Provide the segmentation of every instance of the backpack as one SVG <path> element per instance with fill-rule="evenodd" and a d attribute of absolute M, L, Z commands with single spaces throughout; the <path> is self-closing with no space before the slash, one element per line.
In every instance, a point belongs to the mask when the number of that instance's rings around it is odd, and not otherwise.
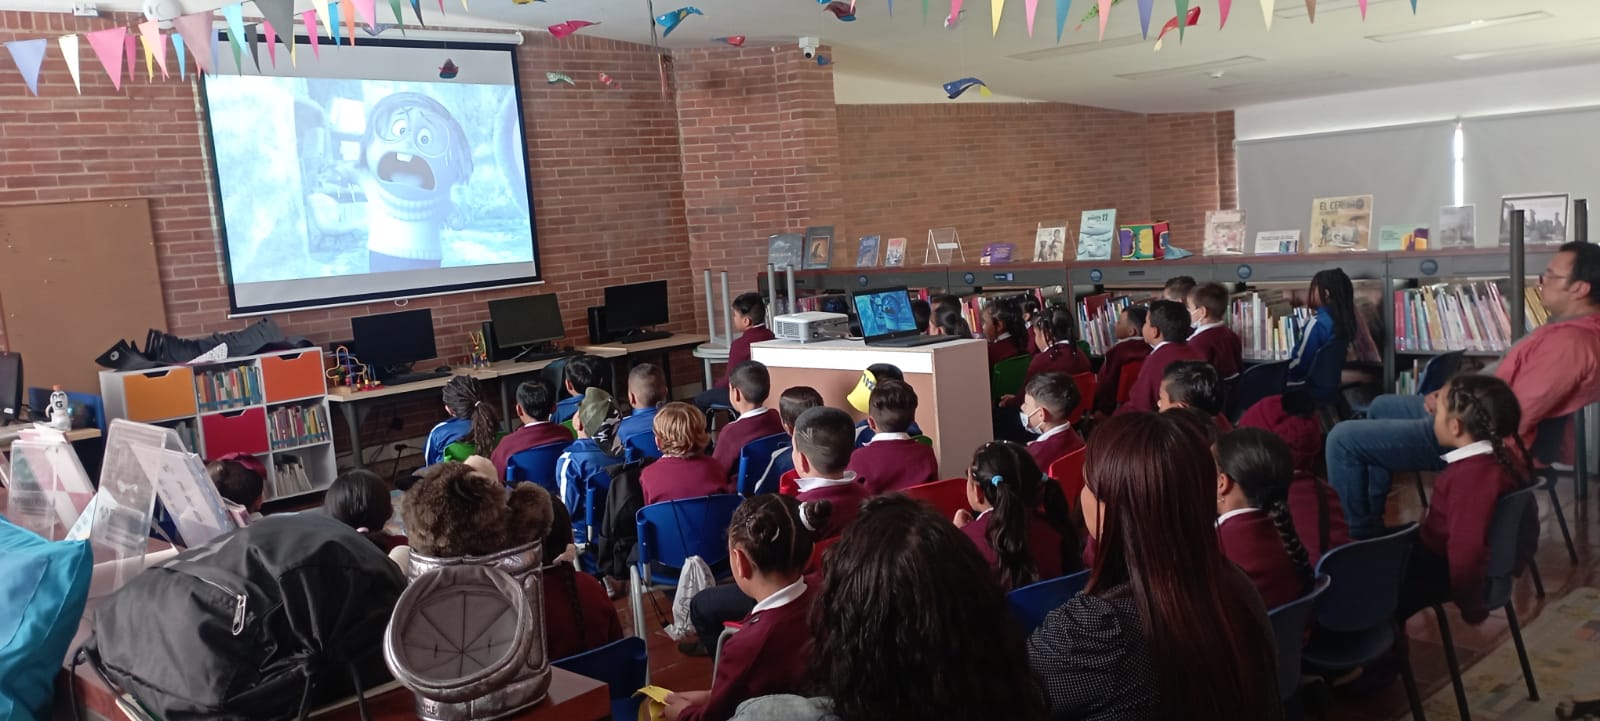
<path fill-rule="evenodd" d="M 601 574 L 618 579 L 627 579 L 629 575 L 630 558 L 637 543 L 637 513 L 644 505 L 644 495 L 640 481 L 642 470 L 652 462 L 654 458 L 644 458 L 640 460 L 608 467 L 606 471 L 612 481 L 608 489 L 596 547 L 596 563 Z"/>
<path fill-rule="evenodd" d="M 320 514 L 303 513 L 267 517 L 142 571 L 109 597 L 96 613 L 84 656 L 114 692 L 131 694 L 148 713 L 166 721 L 275 721 L 306 716 L 309 711 L 356 694 L 366 717 L 361 691 L 389 681 L 382 648 L 384 631 L 406 582 L 398 567 L 368 539 L 335 519 Z"/>

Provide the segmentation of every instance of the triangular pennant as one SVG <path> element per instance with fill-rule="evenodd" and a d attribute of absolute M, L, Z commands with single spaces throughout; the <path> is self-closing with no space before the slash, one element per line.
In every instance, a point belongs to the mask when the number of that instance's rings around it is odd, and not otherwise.
<path fill-rule="evenodd" d="M 1106 28 L 1111 7 L 1114 0 L 1098 0 L 1099 40 L 1103 41 Z"/>
<path fill-rule="evenodd" d="M 1270 29 L 1272 24 L 1275 0 L 1261 0 L 1262 9 L 1266 28 Z"/>
<path fill-rule="evenodd" d="M 1315 10 L 1316 0 L 1305 0 L 1305 5 L 1307 9 L 1308 19 L 1310 23 L 1315 23 Z"/>
<path fill-rule="evenodd" d="M 209 34 L 208 46 L 209 54 L 213 64 L 213 70 L 206 70 L 207 73 L 214 72 L 215 64 L 220 57 L 220 47 L 221 33 L 212 30 Z M 236 68 L 238 65 L 238 59 L 236 52 L 235 62 Z"/>
<path fill-rule="evenodd" d="M 141 34 L 138 38 L 143 51 L 144 64 L 147 74 L 147 83 L 153 81 L 154 69 L 154 50 L 150 42 L 144 38 L 141 30 Z"/>
<path fill-rule="evenodd" d="M 463 7 L 463 11 L 471 13 L 469 8 L 467 0 L 461 0 Z"/>
<path fill-rule="evenodd" d="M 423 19 L 420 8 L 421 6 L 421 0 L 410 0 L 410 4 L 419 26 L 425 26 L 425 22 Z"/>
<path fill-rule="evenodd" d="M 1057 32 L 1057 42 L 1060 43 L 1063 35 L 1065 25 L 1067 21 L 1072 0 L 1055 0 L 1055 5 Z"/>
<path fill-rule="evenodd" d="M 181 34 L 175 33 L 171 35 L 171 39 L 174 49 L 180 75 L 180 80 L 186 80 L 186 68 L 187 64 L 185 54 L 185 50 L 186 42 Z"/>
<path fill-rule="evenodd" d="M 47 39 L 41 38 L 7 42 L 6 46 L 32 94 L 38 96 L 37 85 L 43 58 L 48 46 Z"/>
<path fill-rule="evenodd" d="M 283 42 L 286 48 L 292 51 L 295 42 L 294 33 L 294 0 L 254 0 L 264 19 L 271 28 L 273 35 Z M 308 31 L 315 32 L 314 26 L 308 26 Z M 274 55 L 273 51 L 269 48 L 269 56 Z"/>
<path fill-rule="evenodd" d="M 164 80 L 170 78 L 166 58 L 166 39 L 160 30 L 160 21 L 149 20 L 138 25 L 145 52 L 147 73 L 150 71 L 150 64 L 152 60 L 160 70 Z"/>
<path fill-rule="evenodd" d="M 235 63 L 236 73 L 242 73 L 242 55 L 246 38 L 246 29 L 243 22 L 242 3 L 235 3 L 221 8 L 228 30 L 228 37 L 233 53 Z"/>
<path fill-rule="evenodd" d="M 210 49 L 217 35 L 213 28 L 213 12 L 198 12 L 177 17 L 172 20 L 175 29 L 174 44 L 177 45 L 177 38 L 182 37 L 184 45 L 195 58 L 197 69 L 203 72 L 211 72 L 214 55 Z"/>
<path fill-rule="evenodd" d="M 444 0 L 438 0 L 439 9 L 441 14 L 445 14 L 446 12 L 444 2 Z"/>
<path fill-rule="evenodd" d="M 269 56 L 269 61 L 272 67 L 276 68 L 276 57 L 275 53 L 277 34 L 270 21 L 264 21 L 261 25 L 264 34 Z"/>
<path fill-rule="evenodd" d="M 134 35 L 125 35 L 124 40 L 125 68 L 127 75 L 127 79 L 130 83 L 134 78 L 137 53 L 137 41 Z"/>
<path fill-rule="evenodd" d="M 327 7 L 326 20 L 330 27 L 330 36 L 334 41 L 336 48 L 342 41 L 342 35 L 341 8 L 342 2 L 347 2 L 347 0 L 341 0 L 338 2 L 330 2 Z"/>
<path fill-rule="evenodd" d="M 1411 6 L 1414 14 L 1416 13 L 1418 0 L 1411 0 Z"/>
<path fill-rule="evenodd" d="M 1363 21 L 1366 19 L 1368 7 L 1368 0 L 1359 0 L 1359 7 Z"/>
<path fill-rule="evenodd" d="M 1005 0 L 991 0 L 992 35 L 997 35 Z"/>
<path fill-rule="evenodd" d="M 80 42 L 77 34 L 61 35 L 57 40 L 68 67 L 71 76 L 77 91 L 81 96 Z"/>
<path fill-rule="evenodd" d="M 395 19 L 396 26 L 400 28 L 404 35 L 404 18 L 402 12 L 401 0 L 389 0 L 389 4 L 393 15 Z"/>
<path fill-rule="evenodd" d="M 1189 0 L 1175 0 L 1176 2 L 1179 35 L 1181 44 L 1185 33 L 1185 30 L 1188 24 L 1187 20 Z"/>
<path fill-rule="evenodd" d="M 124 39 L 127 33 L 127 27 L 118 26 L 85 34 L 95 55 L 111 79 L 115 88 L 120 90 L 122 72 Z"/>
<path fill-rule="evenodd" d="M 1219 28 L 1225 26 L 1230 13 L 1232 0 L 1218 0 L 1220 20 Z"/>
<path fill-rule="evenodd" d="M 376 28 L 376 4 L 375 0 L 354 0 L 354 8 L 360 20 L 370 28 Z"/>
<path fill-rule="evenodd" d="M 1138 7 L 1140 15 L 1141 29 L 1143 38 L 1148 39 L 1148 35 L 1149 27 L 1153 12 L 1154 0 L 1138 0 Z"/>
<path fill-rule="evenodd" d="M 1025 0 L 1025 12 L 1028 35 L 1031 39 L 1034 27 L 1037 10 L 1038 0 Z"/>
<path fill-rule="evenodd" d="M 302 12 L 303 23 L 308 30 L 309 41 L 315 58 L 320 59 L 319 40 L 319 34 L 317 31 L 317 12 L 314 8 Z M 291 50 L 291 57 L 293 60 L 293 50 Z"/>
<path fill-rule="evenodd" d="M 355 27 L 356 11 L 350 0 L 340 0 L 340 16 L 342 17 L 345 30 L 344 33 L 349 40 L 349 44 L 354 46 L 356 38 Z"/>
<path fill-rule="evenodd" d="M 258 31 L 259 23 L 250 23 L 245 26 L 245 33 L 251 58 L 258 74 L 260 73 L 259 60 L 259 41 L 260 39 Z"/>

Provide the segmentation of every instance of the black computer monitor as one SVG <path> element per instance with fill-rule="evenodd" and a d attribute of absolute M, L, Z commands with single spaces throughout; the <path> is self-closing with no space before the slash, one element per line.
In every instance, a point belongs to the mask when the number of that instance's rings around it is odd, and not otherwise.
<path fill-rule="evenodd" d="M 400 312 L 356 317 L 351 317 L 351 328 L 357 358 L 381 376 L 401 372 L 409 364 L 437 357 L 431 309 L 420 309 Z"/>
<path fill-rule="evenodd" d="M 496 346 L 501 349 L 515 349 L 562 339 L 566 336 L 556 294 L 542 294 L 488 301 L 489 316 L 493 324 Z"/>
<path fill-rule="evenodd" d="M 605 321 L 607 330 L 613 332 L 633 330 L 668 323 L 668 293 L 666 280 L 641 283 L 608 287 L 604 289 Z"/>

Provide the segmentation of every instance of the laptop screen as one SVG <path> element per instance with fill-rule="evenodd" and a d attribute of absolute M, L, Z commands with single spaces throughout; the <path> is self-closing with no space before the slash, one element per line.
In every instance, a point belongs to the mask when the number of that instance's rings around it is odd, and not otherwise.
<path fill-rule="evenodd" d="M 857 316 L 861 325 L 863 337 L 867 339 L 919 333 L 906 288 L 898 287 L 853 294 L 852 298 Z"/>

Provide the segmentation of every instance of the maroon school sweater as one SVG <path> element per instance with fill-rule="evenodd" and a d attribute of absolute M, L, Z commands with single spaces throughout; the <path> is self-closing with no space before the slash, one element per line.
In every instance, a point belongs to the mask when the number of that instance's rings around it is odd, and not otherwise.
<path fill-rule="evenodd" d="M 819 485 L 806 490 L 807 485 L 827 483 L 816 479 L 797 479 L 797 483 L 802 488 L 794 497 L 802 503 L 827 500 L 831 506 L 831 513 L 827 525 L 818 531 L 814 540 L 820 541 L 838 536 L 859 514 L 861 503 L 869 497 L 868 492 L 856 478 L 847 475 L 848 482 Z"/>
<path fill-rule="evenodd" d="M 1027 354 L 1026 341 L 1012 337 L 1001 340 L 990 341 L 987 346 L 988 362 L 991 369 L 999 362 L 1007 359 Z"/>
<path fill-rule="evenodd" d="M 1281 395 L 1274 395 L 1262 399 L 1245 411 L 1239 420 L 1237 427 L 1253 427 L 1271 431 L 1279 436 L 1289 445 L 1295 470 L 1314 474 L 1319 466 L 1324 446 L 1324 435 L 1320 422 L 1313 417 L 1302 417 L 1289 414 L 1283 408 Z"/>
<path fill-rule="evenodd" d="M 1308 473 L 1296 472 L 1290 484 L 1287 501 L 1296 531 L 1308 553 L 1310 563 L 1315 566 L 1326 551 L 1343 545 L 1351 541 L 1347 522 L 1338 495 L 1326 481 Z M 1322 515 L 1325 509 L 1327 520 L 1327 544 L 1322 543 Z"/>
<path fill-rule="evenodd" d="M 495 467 L 501 481 L 505 480 L 509 457 L 524 450 L 551 443 L 560 442 L 570 443 L 574 438 L 572 432 L 563 426 L 552 422 L 543 422 L 532 425 L 524 425 L 501 439 L 496 445 L 491 456 L 491 460 Z"/>
<path fill-rule="evenodd" d="M 1288 553 L 1268 513 L 1258 508 L 1227 518 L 1216 529 L 1223 554 L 1246 573 L 1269 609 L 1274 608 L 1297 599 L 1301 595 L 1302 587 Z"/>
<path fill-rule="evenodd" d="M 579 573 L 568 563 L 555 563 L 542 571 L 547 654 L 551 660 L 566 658 L 620 639 L 622 634 L 617 610 L 599 581 L 588 573 Z"/>
<path fill-rule="evenodd" d="M 879 495 L 938 479 L 938 460 L 932 448 L 910 439 L 895 439 L 885 438 L 880 434 L 866 445 L 853 451 L 848 468 L 859 476 L 868 495 Z"/>
<path fill-rule="evenodd" d="M 1027 446 L 1028 451 L 1035 461 L 1041 471 L 1048 474 L 1050 466 L 1062 457 L 1080 448 L 1085 447 L 1085 443 L 1080 435 L 1070 427 L 1052 436 L 1031 442 Z"/>
<path fill-rule="evenodd" d="M 1062 555 L 1063 537 L 1044 519 L 1035 515 L 1029 517 L 1026 538 L 1027 547 L 1039 572 L 1039 580 L 1049 580 L 1079 569 L 1076 559 L 1070 559 L 1071 567 L 1067 566 L 1069 559 Z M 960 529 L 975 545 L 979 552 L 992 568 L 998 569 L 999 563 L 997 552 L 990 543 L 987 535 L 990 522 L 995 515 L 991 510 Z"/>
<path fill-rule="evenodd" d="M 645 496 L 645 505 L 668 501 L 730 492 L 726 471 L 715 459 L 709 456 L 700 455 L 688 458 L 668 456 L 660 458 L 644 468 L 640 476 L 640 483 Z"/>
<path fill-rule="evenodd" d="M 1208 328 L 1188 338 L 1188 345 L 1203 356 L 1217 371 L 1220 379 L 1227 379 L 1240 374 L 1242 370 L 1242 341 L 1236 333 L 1225 325 L 1221 325 Z"/>
<path fill-rule="evenodd" d="M 773 340 L 776 335 L 764 323 L 748 329 L 730 343 L 728 358 L 721 377 L 716 386 L 725 389 L 728 385 L 728 376 L 732 369 L 745 361 L 751 360 L 751 351 L 750 347 L 751 343 Z"/>
<path fill-rule="evenodd" d="M 730 478 L 737 473 L 741 451 L 746 444 L 757 439 L 784 432 L 778 411 L 769 409 L 757 415 L 735 421 L 720 429 L 713 451 L 713 456 L 726 470 Z"/>
<path fill-rule="evenodd" d="M 802 693 L 807 682 L 811 634 L 807 619 L 813 601 L 818 594 L 816 585 L 810 585 L 800 597 L 780 607 L 751 613 L 741 621 L 740 630 L 731 636 L 722 648 L 707 702 L 685 708 L 679 717 L 680 721 L 726 721 L 731 718 L 738 704 L 748 699 L 769 695 Z"/>
<path fill-rule="evenodd" d="M 1167 367 L 1173 362 L 1192 360 L 1205 360 L 1198 352 L 1183 341 L 1165 343 L 1158 349 L 1154 349 L 1146 359 L 1137 376 L 1127 401 L 1115 412 L 1156 411 L 1161 380 Z"/>
<path fill-rule="evenodd" d="M 1477 624 L 1487 615 L 1482 587 L 1488 558 L 1488 530 L 1499 496 L 1517 489 L 1518 483 L 1491 453 L 1468 457 L 1451 463 L 1436 477 L 1430 506 L 1421 524 L 1418 539 L 1427 551 L 1446 559 L 1449 565 L 1451 594 L 1466 621 Z"/>
<path fill-rule="evenodd" d="M 1141 362 L 1147 358 L 1150 353 L 1150 346 L 1138 337 L 1120 341 L 1108 349 L 1098 373 L 1094 405 L 1095 410 L 1110 415 L 1116 408 L 1117 391 L 1122 368 L 1129 363 Z"/>
<path fill-rule="evenodd" d="M 1034 354 L 1024 378 L 1023 388 L 1037 376 L 1049 372 L 1063 373 L 1069 376 L 1092 372 L 1090 361 L 1074 344 L 1068 341 L 1063 341 Z M 1023 401 L 1023 394 L 1018 393 L 1006 406 L 1013 408 L 1020 408 Z"/>

